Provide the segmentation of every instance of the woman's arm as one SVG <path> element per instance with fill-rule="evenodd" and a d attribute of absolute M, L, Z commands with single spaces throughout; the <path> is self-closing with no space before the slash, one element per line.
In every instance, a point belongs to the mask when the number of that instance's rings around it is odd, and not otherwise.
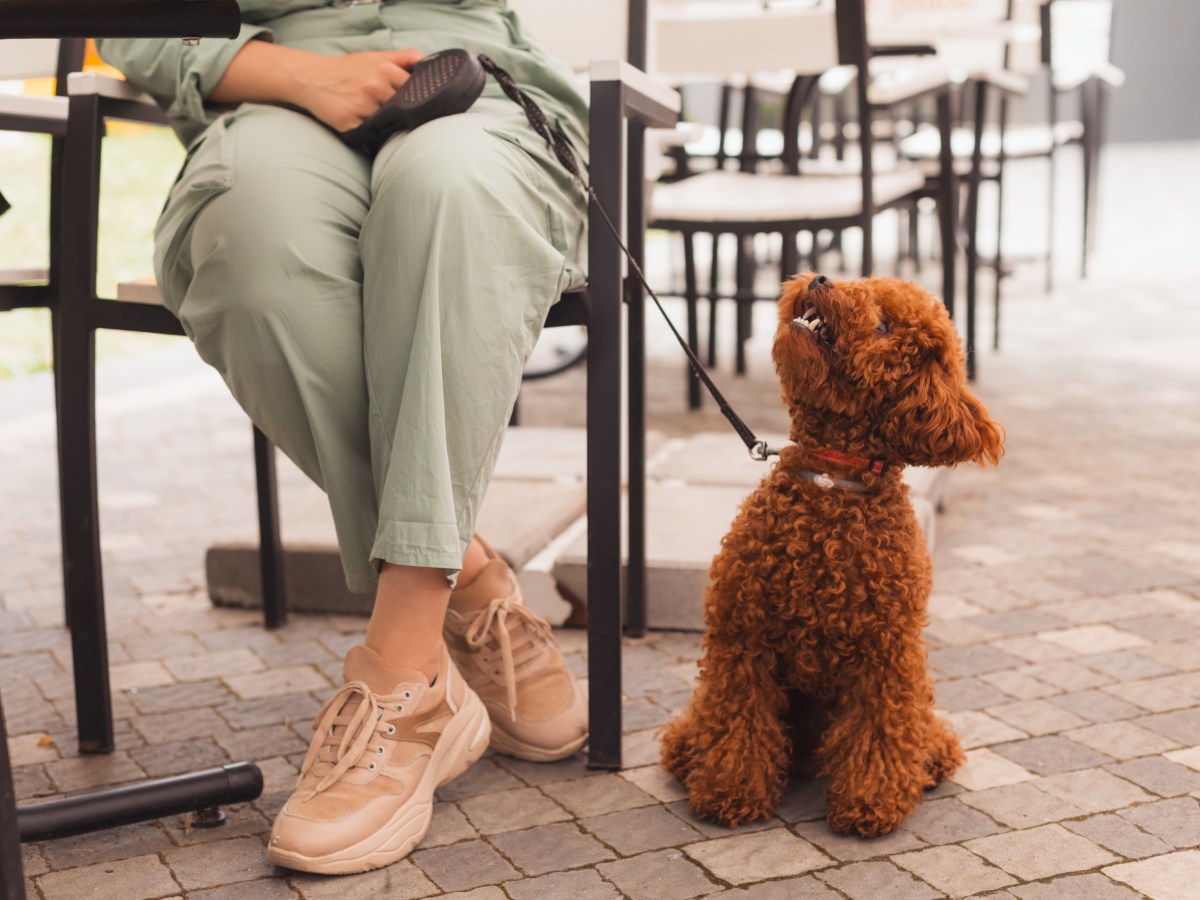
<path fill-rule="evenodd" d="M 330 56 L 260 41 L 250 41 L 235 55 L 208 97 L 210 103 L 233 104 L 246 101 L 285 103 L 302 108 L 338 131 L 345 131 L 357 126 L 394 95 L 409 77 L 406 68 L 420 60 L 424 54 L 415 49 L 363 52 L 339 56 Z"/>

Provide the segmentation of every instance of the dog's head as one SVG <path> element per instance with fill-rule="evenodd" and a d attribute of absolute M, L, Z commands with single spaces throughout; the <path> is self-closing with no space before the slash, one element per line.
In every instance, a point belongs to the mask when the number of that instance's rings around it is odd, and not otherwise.
<path fill-rule="evenodd" d="M 786 283 L 779 304 L 779 321 L 772 354 L 792 420 L 792 440 L 860 451 L 904 464 L 935 466 L 970 461 L 995 464 L 1003 453 L 1003 431 L 966 386 L 961 341 L 943 306 L 915 285 L 898 279 L 874 278 L 834 282 L 822 276 L 806 273 Z"/>

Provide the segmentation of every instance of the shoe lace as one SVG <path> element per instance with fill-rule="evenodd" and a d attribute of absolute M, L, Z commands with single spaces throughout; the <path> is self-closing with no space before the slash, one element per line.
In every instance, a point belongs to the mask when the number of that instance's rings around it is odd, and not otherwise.
<path fill-rule="evenodd" d="M 551 626 L 522 603 L 515 602 L 514 594 L 492 599 L 486 608 L 477 613 L 465 633 L 466 642 L 474 651 L 484 647 L 491 638 L 495 640 L 494 648 L 499 650 L 510 710 L 514 721 L 516 717 L 517 699 L 516 685 L 519 678 L 524 676 L 530 665 L 540 654 L 544 646 L 551 638 Z"/>
<path fill-rule="evenodd" d="M 395 730 L 391 721 L 384 721 L 385 710 L 378 698 L 363 681 L 352 681 L 345 684 L 326 701 L 318 712 L 313 725 L 314 735 L 301 768 L 301 778 L 318 768 L 330 767 L 313 789 L 314 795 L 327 789 L 338 781 L 343 774 L 356 767 L 371 768 L 375 764 L 363 765 L 363 759 L 373 748 L 373 742 L 377 734 L 391 734 Z M 402 705 L 396 709 L 402 712 Z"/>

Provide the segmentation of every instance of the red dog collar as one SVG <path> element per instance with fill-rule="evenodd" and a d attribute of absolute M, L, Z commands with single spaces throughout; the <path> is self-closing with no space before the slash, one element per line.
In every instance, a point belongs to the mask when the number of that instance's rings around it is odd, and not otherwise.
<path fill-rule="evenodd" d="M 866 457 L 831 449 L 818 448 L 806 450 L 809 456 L 831 464 L 848 467 L 857 468 L 863 471 L 869 471 L 877 475 L 883 475 L 889 466 L 888 461 L 878 457 Z"/>

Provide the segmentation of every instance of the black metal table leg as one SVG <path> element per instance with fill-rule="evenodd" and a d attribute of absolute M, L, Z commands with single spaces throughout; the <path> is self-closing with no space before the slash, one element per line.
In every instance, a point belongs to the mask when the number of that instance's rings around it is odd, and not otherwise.
<path fill-rule="evenodd" d="M 283 548 L 279 523 L 278 496 L 274 446 L 258 428 L 253 427 L 260 539 L 260 567 L 264 622 L 266 628 L 273 629 L 283 626 L 287 618 Z"/>
<path fill-rule="evenodd" d="M 941 145 L 940 154 L 940 171 L 938 181 L 938 204 L 943 273 L 942 293 L 944 304 L 952 318 L 955 314 L 957 234 L 957 196 L 951 140 L 952 133 L 951 100 L 949 93 L 944 91 L 937 96 L 937 114 Z"/>
<path fill-rule="evenodd" d="M 626 586 L 625 631 L 633 637 L 644 637 L 647 625 L 646 519 L 645 436 L 646 421 L 645 410 L 645 288 L 631 275 L 626 284 L 628 344 L 627 501 L 628 556 Z M 632 121 L 628 126 L 627 151 L 627 218 L 628 222 L 627 245 L 640 266 L 644 267 L 645 228 L 644 223 L 645 197 L 644 178 L 645 126 Z"/>
<path fill-rule="evenodd" d="M 589 697 L 589 767 L 618 770 L 621 765 L 621 617 L 622 613 L 620 472 L 622 379 L 621 358 L 622 261 L 618 245 L 592 203 L 589 216 L 589 352 L 587 378 L 588 639 Z M 619 85 L 612 82 L 593 82 L 591 90 L 591 182 L 601 204 L 608 210 L 621 209 L 624 147 Z"/>

